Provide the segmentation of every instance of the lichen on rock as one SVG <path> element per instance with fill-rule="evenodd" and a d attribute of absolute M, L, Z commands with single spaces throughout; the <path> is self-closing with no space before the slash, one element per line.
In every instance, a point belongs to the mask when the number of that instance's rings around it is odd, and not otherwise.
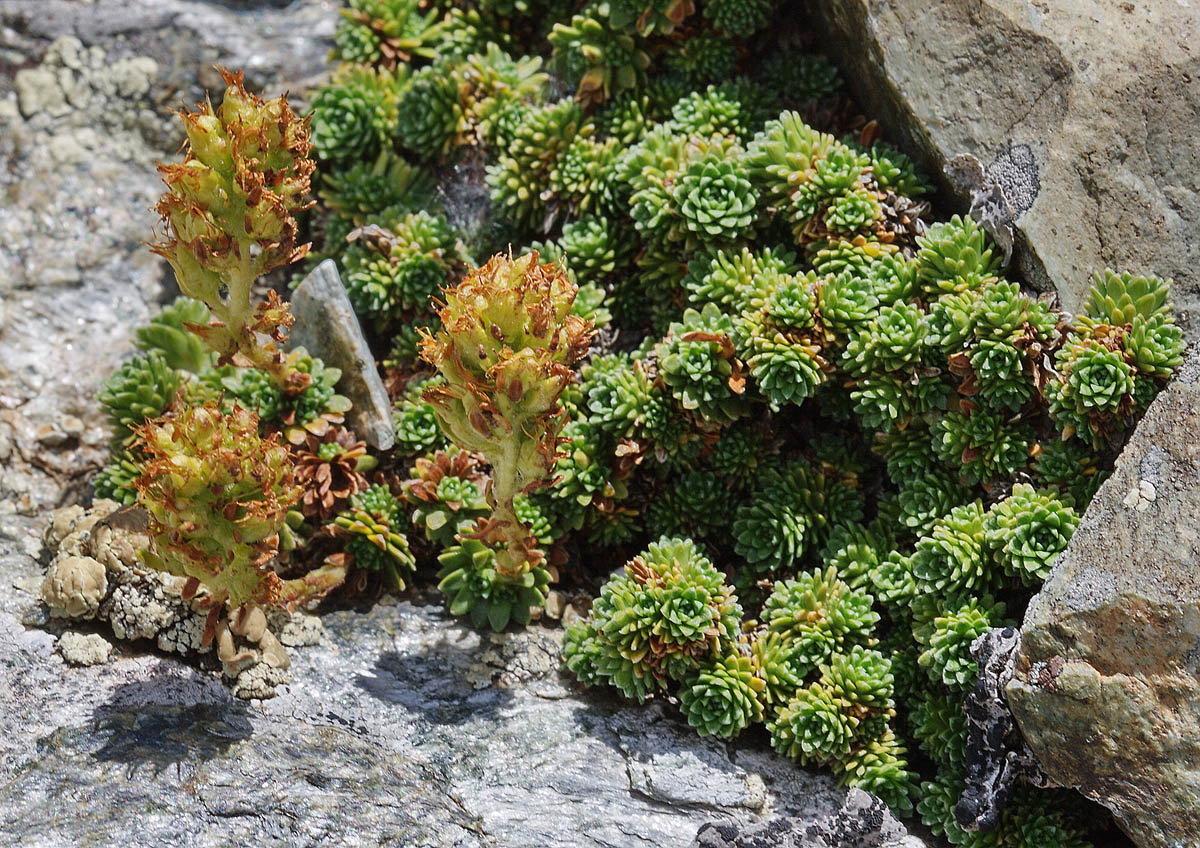
<path fill-rule="evenodd" d="M 214 646 L 203 642 L 208 613 L 194 600 L 183 600 L 184 579 L 146 568 L 139 557 L 149 544 L 144 517 L 111 501 L 97 500 L 90 509 L 70 505 L 54 512 L 42 540 L 50 559 L 40 593 L 52 617 L 106 622 L 116 640 L 150 642 L 162 651 L 196 659 L 211 655 Z M 289 614 L 285 609 L 272 610 L 270 624 L 260 608 L 236 623 L 224 624 L 216 643 L 217 657 L 236 697 L 261 698 L 274 696 L 277 686 L 290 680 L 289 659 L 283 645 L 300 646 L 317 644 L 323 631 L 319 619 L 303 613 Z M 75 658 L 99 657 L 101 635 L 89 634 L 85 643 L 67 633 L 60 651 L 72 664 L 92 664 Z"/>
<path fill-rule="evenodd" d="M 66 631 L 59 638 L 56 644 L 56 649 L 68 664 L 79 666 L 89 666 L 106 662 L 110 656 L 113 648 L 112 644 L 98 634 L 94 633 L 85 634 L 72 631 Z"/>

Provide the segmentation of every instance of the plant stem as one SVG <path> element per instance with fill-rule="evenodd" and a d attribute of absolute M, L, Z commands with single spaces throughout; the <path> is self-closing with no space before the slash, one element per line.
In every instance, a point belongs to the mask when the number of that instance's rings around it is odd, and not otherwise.
<path fill-rule="evenodd" d="M 488 498 L 493 510 L 493 519 L 504 542 L 497 554 L 497 570 L 506 576 L 516 578 L 528 571 L 528 559 L 525 554 L 528 547 L 528 531 L 515 513 L 515 497 L 518 492 L 518 463 L 520 444 L 516 439 L 509 439 L 504 442 L 503 456 L 499 462 L 492 462 L 493 468 L 492 483 L 488 490 Z"/>

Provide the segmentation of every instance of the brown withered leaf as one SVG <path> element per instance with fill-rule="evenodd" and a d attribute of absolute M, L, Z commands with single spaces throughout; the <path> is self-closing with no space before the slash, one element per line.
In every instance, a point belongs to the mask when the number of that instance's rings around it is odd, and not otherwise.
<path fill-rule="evenodd" d="M 745 375 L 740 368 L 735 366 L 727 381 L 730 390 L 739 395 L 745 392 L 747 380 Z"/>
<path fill-rule="evenodd" d="M 711 342 L 719 345 L 722 358 L 733 358 L 735 352 L 732 341 L 727 334 L 702 331 L 690 331 L 679 337 L 682 342 Z"/>
<path fill-rule="evenodd" d="M 964 377 L 973 372 L 967 352 L 956 352 L 948 358 L 949 371 L 956 376 L 960 377 Z"/>

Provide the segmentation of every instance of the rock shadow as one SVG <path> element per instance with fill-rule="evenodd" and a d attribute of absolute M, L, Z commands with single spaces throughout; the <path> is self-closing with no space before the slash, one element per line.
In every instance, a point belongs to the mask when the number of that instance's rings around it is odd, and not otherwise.
<path fill-rule="evenodd" d="M 150 766 L 156 773 L 173 766 L 205 762 L 222 754 L 234 745 L 251 737 L 254 731 L 246 704 L 222 692 L 215 696 L 212 690 L 193 681 L 165 675 L 118 686 L 109 701 L 95 707 L 88 730 L 94 742 L 103 741 L 91 754 L 96 761 L 127 764 L 131 775 L 142 766 Z"/>
<path fill-rule="evenodd" d="M 357 686 L 377 700 L 400 706 L 434 724 L 445 726 L 461 725 L 472 720 L 486 720 L 514 701 L 510 690 L 485 684 L 486 669 L 477 669 L 476 655 L 479 648 L 457 650 L 441 641 L 413 654 L 390 650 L 381 654 L 374 664 L 373 674 L 358 675 L 355 680 Z"/>

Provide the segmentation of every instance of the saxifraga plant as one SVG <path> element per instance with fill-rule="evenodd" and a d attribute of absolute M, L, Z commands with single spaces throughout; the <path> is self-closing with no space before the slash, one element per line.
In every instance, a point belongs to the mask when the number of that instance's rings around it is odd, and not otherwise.
<path fill-rule="evenodd" d="M 559 397 L 574 377 L 572 366 L 586 353 L 593 334 L 589 323 L 570 312 L 577 291 L 561 266 L 540 264 L 536 251 L 516 258 L 498 255 L 445 293 L 438 315 L 442 329 L 422 338 L 421 357 L 440 371 L 445 380 L 423 391 L 445 433 L 461 448 L 484 456 L 493 469 L 486 494 L 492 515 L 480 520 L 475 530 L 441 554 L 441 587 L 451 599 L 450 610 L 457 614 L 470 613 L 477 625 L 486 621 L 495 629 L 502 629 L 512 620 L 527 624 L 531 608 L 542 603 L 548 575 L 535 539 L 516 513 L 515 497 L 544 485 L 556 462 L 558 435 L 567 419 Z"/>
<path fill-rule="evenodd" d="M 296 214 L 312 205 L 307 199 L 311 169 L 308 123 L 294 115 L 284 97 L 266 101 L 244 90 L 242 75 L 221 71 L 227 86 L 220 108 L 208 102 L 181 116 L 189 139 L 182 163 L 159 166 L 167 189 L 157 205 L 166 233 L 151 249 L 168 260 L 186 297 L 177 301 L 137 334 L 142 353 L 109 380 L 101 398 L 118 428 L 119 454 L 96 482 L 99 490 L 141 505 L 150 515 L 152 545 L 144 560 L 149 566 L 187 579 L 183 596 L 190 598 L 203 588 L 211 611 L 204 641 L 210 640 L 223 608 L 244 610 L 256 604 L 293 606 L 321 596 L 342 582 L 347 570 L 339 562 L 317 564 L 298 576 L 282 578 L 277 558 L 300 543 L 289 522 L 289 510 L 301 503 L 294 524 L 302 526 L 305 515 L 329 516 L 336 504 L 367 484 L 359 474 L 373 463 L 350 433 L 333 429 L 350 403 L 333 389 L 340 373 L 298 348 L 286 354 L 280 347 L 293 318 L 274 292 L 253 307 L 250 288 L 263 273 L 301 259 L 309 246 L 298 243 Z M 291 452 L 280 443 L 284 432 L 292 443 L 310 448 Z"/>

